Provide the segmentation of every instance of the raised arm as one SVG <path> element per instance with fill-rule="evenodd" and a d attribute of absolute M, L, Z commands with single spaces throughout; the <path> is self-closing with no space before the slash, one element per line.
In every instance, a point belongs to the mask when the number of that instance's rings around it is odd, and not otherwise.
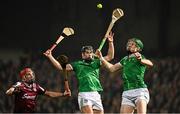
<path fill-rule="evenodd" d="M 51 62 L 58 70 L 63 70 L 62 66 L 61 65 L 52 55 L 51 50 L 48 49 L 44 54 Z M 68 71 L 73 70 L 72 66 L 69 64 L 67 64 L 66 70 Z"/>
<path fill-rule="evenodd" d="M 100 59 L 102 63 L 110 72 L 114 72 L 121 69 L 122 67 L 122 66 L 119 62 L 115 64 L 114 65 L 110 63 L 104 58 L 99 50 L 97 50 L 97 54 Z"/>
<path fill-rule="evenodd" d="M 108 41 L 109 45 L 108 43 L 109 46 L 107 55 L 105 56 L 104 57 L 105 60 L 110 61 L 114 58 L 114 46 L 113 41 L 114 33 L 110 32 L 108 36 Z"/>
<path fill-rule="evenodd" d="M 44 54 L 51 62 L 58 70 L 63 70 L 61 65 L 52 55 L 51 50 L 48 49 Z"/>

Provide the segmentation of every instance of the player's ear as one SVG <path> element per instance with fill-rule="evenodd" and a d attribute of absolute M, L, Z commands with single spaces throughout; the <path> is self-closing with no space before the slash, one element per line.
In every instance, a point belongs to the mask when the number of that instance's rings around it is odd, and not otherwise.
<path fill-rule="evenodd" d="M 24 76 L 20 79 L 23 81 L 26 81 L 26 76 Z"/>
<path fill-rule="evenodd" d="M 139 47 L 137 47 L 138 52 L 142 51 L 143 50 Z"/>
<path fill-rule="evenodd" d="M 83 52 L 81 53 L 83 60 L 84 58 L 84 53 Z"/>
<path fill-rule="evenodd" d="M 33 74 L 32 72 L 33 76 L 34 80 L 35 78 L 35 74 L 33 70 Z"/>

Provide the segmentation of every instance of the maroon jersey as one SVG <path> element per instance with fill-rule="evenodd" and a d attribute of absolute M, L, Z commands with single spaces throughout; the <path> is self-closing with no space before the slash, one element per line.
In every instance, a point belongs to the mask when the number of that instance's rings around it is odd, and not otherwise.
<path fill-rule="evenodd" d="M 36 105 L 36 101 L 37 95 L 41 95 L 45 93 L 45 89 L 42 88 L 39 84 L 35 83 L 34 83 L 30 85 L 26 85 L 26 84 L 22 82 L 18 82 L 14 85 L 12 86 L 15 87 L 19 87 L 20 91 L 15 93 L 15 103 L 14 112 L 35 112 Z"/>

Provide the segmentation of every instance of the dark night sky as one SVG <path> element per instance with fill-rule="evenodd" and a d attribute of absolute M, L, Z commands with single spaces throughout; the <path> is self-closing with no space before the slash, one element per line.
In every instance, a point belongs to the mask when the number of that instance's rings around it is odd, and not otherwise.
<path fill-rule="evenodd" d="M 116 54 L 123 53 L 125 52 L 125 47 L 127 39 L 133 37 L 138 37 L 144 42 L 145 48 L 144 52 L 150 55 L 155 55 L 153 56 L 161 55 L 165 56 L 169 54 L 177 56 L 180 48 L 180 26 L 180 13 L 179 0 L 102 0 L 104 1 L 96 0 L 15 0 L 8 0 L 0 2 L 0 12 L 1 16 L 0 21 L 0 25 L 1 30 L 0 35 L 1 40 L 0 43 L 0 49 L 28 49 L 36 51 L 43 51 L 50 47 L 55 40 L 61 32 L 63 27 L 68 26 L 75 28 L 75 35 L 65 40 L 56 48 L 56 52 L 68 53 L 72 56 L 75 53 L 79 53 L 82 46 L 85 45 L 91 45 L 97 48 L 106 31 L 111 19 L 111 14 L 113 10 L 118 7 L 124 9 L 125 16 L 118 21 L 114 26 L 113 31 L 115 34 L 115 48 Z M 103 9 L 97 9 L 96 4 L 100 1 L 103 5 Z M 105 53 L 107 46 L 103 50 Z"/>

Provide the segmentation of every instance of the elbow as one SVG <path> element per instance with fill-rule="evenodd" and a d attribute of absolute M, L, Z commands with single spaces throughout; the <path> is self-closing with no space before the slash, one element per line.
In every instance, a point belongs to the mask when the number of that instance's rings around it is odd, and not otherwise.
<path fill-rule="evenodd" d="M 152 62 L 151 64 L 150 62 L 149 67 L 153 67 L 154 66 Z"/>
<path fill-rule="evenodd" d="M 62 71 L 63 70 L 60 64 L 53 64 L 56 69 Z"/>
<path fill-rule="evenodd" d="M 107 59 L 107 61 L 112 61 L 110 60 L 114 59 L 114 56 L 108 56 Z"/>
<path fill-rule="evenodd" d="M 115 71 L 112 70 L 108 70 L 112 73 Z"/>
<path fill-rule="evenodd" d="M 114 55 L 113 53 L 110 57 L 110 60 L 114 59 Z"/>
<path fill-rule="evenodd" d="M 145 65 L 149 66 L 148 67 L 148 68 L 152 68 L 154 66 L 153 63 L 149 63 Z"/>
<path fill-rule="evenodd" d="M 153 67 L 154 66 L 152 62 L 150 60 L 149 62 L 149 67 Z"/>
<path fill-rule="evenodd" d="M 60 67 L 56 67 L 57 70 L 61 71 L 64 70 Z"/>
<path fill-rule="evenodd" d="M 115 70 L 111 67 L 110 66 L 109 70 L 112 74 L 114 71 Z"/>
<path fill-rule="evenodd" d="M 114 59 L 114 55 L 112 55 L 110 59 L 112 59 L 110 60 Z"/>
<path fill-rule="evenodd" d="M 153 63 L 149 60 L 142 60 L 141 63 L 149 67 L 153 67 Z"/>

